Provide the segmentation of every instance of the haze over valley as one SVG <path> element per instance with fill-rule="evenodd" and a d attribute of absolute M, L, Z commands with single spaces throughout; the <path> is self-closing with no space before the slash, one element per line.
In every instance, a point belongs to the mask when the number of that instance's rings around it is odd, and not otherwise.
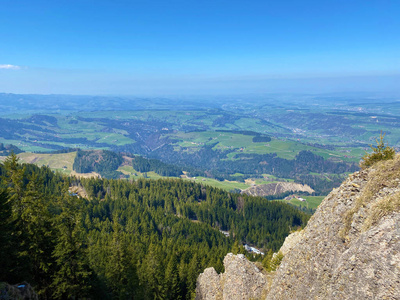
<path fill-rule="evenodd" d="M 400 140 L 400 2 L 371 0 L 238 1 L 234 0 L 170 1 L 85 0 L 29 1 L 0 0 L 2 11 L 0 22 L 0 299 L 171 299 L 175 300 L 326 299 L 397 299 L 399 294 L 400 268 L 400 184 L 399 158 Z"/>

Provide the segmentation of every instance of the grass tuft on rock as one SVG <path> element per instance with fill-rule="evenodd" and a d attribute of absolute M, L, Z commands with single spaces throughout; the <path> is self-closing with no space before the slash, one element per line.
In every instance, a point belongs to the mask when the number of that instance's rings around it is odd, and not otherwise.
<path fill-rule="evenodd" d="M 367 216 L 363 225 L 363 231 L 368 230 L 373 225 L 377 223 L 381 218 L 394 212 L 400 211 L 400 192 L 386 196 L 379 195 L 384 188 L 389 189 L 393 189 L 398 187 L 400 183 L 400 155 L 398 155 L 393 158 L 395 159 L 376 162 L 372 168 L 368 170 L 368 181 L 358 197 L 356 198 L 354 206 L 344 215 L 344 226 L 339 235 L 344 241 L 348 239 L 347 236 L 350 230 L 354 215 L 362 208 L 366 209 L 365 213 Z M 375 199 L 379 199 L 376 202 L 371 204 Z"/>
<path fill-rule="evenodd" d="M 371 206 L 370 211 L 371 211 L 369 215 L 365 221 L 363 225 L 363 230 L 365 231 L 375 224 L 384 217 L 391 214 L 396 212 L 400 212 L 400 192 L 398 192 L 390 196 L 382 199 Z"/>

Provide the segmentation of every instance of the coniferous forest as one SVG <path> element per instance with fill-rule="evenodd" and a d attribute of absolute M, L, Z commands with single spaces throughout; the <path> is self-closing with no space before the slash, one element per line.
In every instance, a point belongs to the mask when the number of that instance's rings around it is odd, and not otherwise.
<path fill-rule="evenodd" d="M 110 299 L 189 299 L 193 297 L 197 276 L 206 268 L 212 266 L 219 272 L 223 271 L 222 259 L 229 252 L 244 251 L 238 245 L 248 243 L 265 250 L 278 250 L 289 232 L 305 225 L 309 216 L 288 205 L 258 197 L 230 193 L 210 187 L 179 179 L 147 180 L 79 179 L 54 173 L 49 168 L 19 163 L 16 155 L 10 155 L 0 167 L 1 182 L 0 195 L 0 280 L 12 283 L 26 281 L 33 285 L 41 299 L 67 299 L 71 298 Z M 219 230 L 229 231 L 230 237 L 226 237 Z"/>

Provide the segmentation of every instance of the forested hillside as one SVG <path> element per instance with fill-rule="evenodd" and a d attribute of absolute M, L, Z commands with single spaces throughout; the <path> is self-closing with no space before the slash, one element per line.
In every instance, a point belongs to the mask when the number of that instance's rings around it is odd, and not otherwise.
<path fill-rule="evenodd" d="M 262 177 L 262 174 L 271 174 L 278 177 L 294 179 L 298 183 L 310 185 L 315 190 L 317 194 L 326 194 L 333 188 L 338 186 L 345 178 L 345 172 L 353 172 L 359 169 L 355 163 L 335 162 L 326 159 L 309 151 L 301 151 L 296 155 L 294 159 L 287 159 L 279 157 L 276 153 L 262 154 L 251 154 L 243 153 L 234 155 L 231 160 L 225 158 L 233 151 L 229 150 L 216 150 L 212 148 L 216 145 L 206 145 L 196 152 L 192 153 L 179 153 L 173 150 L 173 147 L 167 147 L 154 151 L 152 155 L 168 162 L 179 161 L 181 165 L 185 166 L 192 176 L 202 176 L 206 175 L 220 180 L 243 180 L 253 177 Z M 233 174 L 242 174 L 238 176 Z"/>
<path fill-rule="evenodd" d="M 174 177 L 178 177 L 183 174 L 182 170 L 178 167 L 173 165 L 167 164 L 155 159 L 147 159 L 140 156 L 133 157 L 133 161 L 132 165 L 134 169 L 140 172 L 146 172 L 153 171 L 158 174 L 162 176 Z"/>
<path fill-rule="evenodd" d="M 247 242 L 266 249 L 278 250 L 289 231 L 306 224 L 308 216 L 287 205 L 245 195 L 233 194 L 187 181 L 170 179 L 157 181 L 141 179 L 136 181 L 100 179 L 77 179 L 56 174 L 46 167 L 39 168 L 33 165 L 20 165 L 15 155 L 8 157 L 0 169 L 2 177 L 0 195 L 0 233 L 1 237 L 0 252 L 0 280 L 14 283 L 25 280 L 31 283 L 43 299 L 57 299 L 87 297 L 95 299 L 190 299 L 194 290 L 197 275 L 210 265 L 222 272 L 222 259 L 229 251 L 238 251 L 237 243 Z M 69 192 L 70 187 L 84 189 L 89 199 L 84 199 Z M 226 238 L 218 229 L 228 230 L 233 238 Z"/>
<path fill-rule="evenodd" d="M 287 178 L 292 179 L 299 183 L 309 185 L 320 195 L 326 194 L 333 188 L 338 186 L 345 178 L 345 172 L 355 172 L 358 168 L 354 163 L 336 162 L 326 159 L 309 151 L 301 151 L 292 159 L 279 158 L 276 153 L 266 154 L 251 154 L 243 153 L 234 155 L 232 160 L 226 158 L 230 150 L 223 151 L 213 149 L 214 144 L 202 147 L 199 151 L 192 153 L 179 153 L 168 147 L 164 147 L 156 151 L 166 163 L 157 159 L 133 155 L 129 153 L 123 154 L 131 159 L 133 169 L 141 173 L 152 171 L 162 176 L 179 177 L 185 170 L 189 176 L 202 176 L 222 180 L 243 181 L 249 178 L 260 178 L 264 174 L 270 174 L 279 178 Z M 122 154 L 106 150 L 94 150 L 86 151 L 78 150 L 73 166 L 74 171 L 81 173 L 98 172 L 102 177 L 114 179 L 124 177 L 122 173 L 117 170 L 124 161 Z M 178 166 L 174 164 L 178 160 Z M 257 137 L 268 138 L 258 135 Z"/>
<path fill-rule="evenodd" d="M 86 151 L 78 150 L 74 161 L 73 168 L 76 172 L 80 173 L 84 173 L 97 172 L 102 176 L 108 178 L 120 178 L 123 174 L 117 171 L 116 171 L 123 161 L 122 155 L 110 151 L 104 150 L 100 150 Z"/>
<path fill-rule="evenodd" d="M 16 155 L 17 154 L 22 152 L 22 150 L 15 146 L 11 144 L 5 145 L 2 143 L 0 143 L 0 156 L 6 156 L 12 153 L 13 151 Z"/>

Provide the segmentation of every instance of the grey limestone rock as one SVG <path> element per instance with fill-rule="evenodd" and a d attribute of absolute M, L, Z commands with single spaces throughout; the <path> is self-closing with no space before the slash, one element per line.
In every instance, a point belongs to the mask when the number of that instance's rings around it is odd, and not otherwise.
<path fill-rule="evenodd" d="M 266 276 L 252 263 L 247 260 L 243 254 L 234 255 L 230 253 L 224 258 L 225 273 L 222 274 L 221 281 L 223 288 L 223 300 L 229 300 L 255 299 L 260 297 L 266 286 L 267 280 Z"/>
<path fill-rule="evenodd" d="M 267 284 L 267 276 L 261 273 L 261 271 L 252 263 L 247 260 L 243 254 L 235 255 L 229 252 L 224 260 L 225 273 L 218 275 L 213 268 L 209 268 L 199 275 L 197 282 L 196 295 L 196 300 L 232 300 L 255 299 L 260 299 L 265 291 Z"/>
<path fill-rule="evenodd" d="M 220 284 L 220 278 L 215 269 L 211 267 L 204 270 L 204 272 L 200 274 L 197 280 L 196 293 L 196 300 L 214 300 L 221 299 L 222 294 L 222 290 Z"/>
<path fill-rule="evenodd" d="M 309 221 L 305 229 L 288 237 L 280 250 L 285 255 L 276 273 L 263 274 L 250 262 L 246 260 L 244 256 L 229 254 L 224 258 L 225 273 L 220 275 L 206 270 L 204 274 L 209 274 L 210 283 L 204 283 L 205 277 L 199 277 L 197 299 L 265 299 L 269 300 L 284 299 L 400 299 L 400 155 L 393 160 L 380 162 L 365 170 L 351 174 L 339 188 L 333 190 L 323 201 Z"/>
<path fill-rule="evenodd" d="M 284 256 L 292 250 L 297 244 L 303 238 L 304 230 L 300 230 L 302 231 L 296 231 L 287 236 L 284 242 L 284 243 L 280 249 L 280 251 Z"/>
<path fill-rule="evenodd" d="M 323 201 L 303 231 L 303 237 L 285 256 L 274 277 L 267 299 L 400 299 L 400 231 L 399 192 L 400 159 L 397 157 L 394 161 L 378 163 L 374 168 L 354 173 L 339 188 L 332 191 Z"/>

